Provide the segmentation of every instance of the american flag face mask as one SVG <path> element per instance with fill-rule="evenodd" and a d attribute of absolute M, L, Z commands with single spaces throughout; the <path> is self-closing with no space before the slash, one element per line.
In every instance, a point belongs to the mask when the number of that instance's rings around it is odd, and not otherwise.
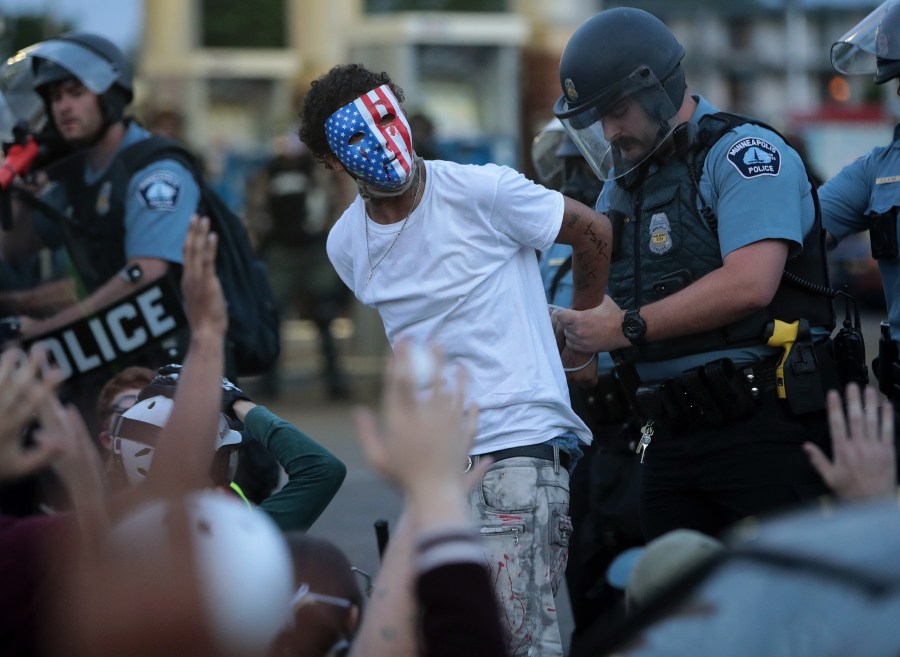
<path fill-rule="evenodd" d="M 397 100 L 389 86 L 385 84 L 363 95 L 333 113 L 325 123 L 328 145 L 350 174 L 375 187 L 388 190 L 399 188 L 409 179 L 413 168 L 413 154 L 410 128 Z"/>

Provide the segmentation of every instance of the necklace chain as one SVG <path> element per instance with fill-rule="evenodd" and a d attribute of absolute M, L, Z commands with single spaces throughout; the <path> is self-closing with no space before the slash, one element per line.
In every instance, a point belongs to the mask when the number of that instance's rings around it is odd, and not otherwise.
<path fill-rule="evenodd" d="M 371 280 L 377 267 L 381 264 L 396 244 L 416 206 L 421 183 L 421 165 L 420 161 L 416 163 L 416 174 L 417 178 L 412 203 L 406 217 L 404 218 L 401 226 L 387 250 L 373 265 L 372 256 L 369 244 L 369 227 L 368 229 L 369 218 L 366 210 L 364 219 L 367 254 L 370 270 L 367 280 L 367 284 Z"/>

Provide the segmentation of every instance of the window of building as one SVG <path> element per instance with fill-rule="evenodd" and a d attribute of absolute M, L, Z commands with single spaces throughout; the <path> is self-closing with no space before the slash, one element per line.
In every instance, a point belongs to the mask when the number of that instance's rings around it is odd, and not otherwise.
<path fill-rule="evenodd" d="M 750 49 L 752 44 L 752 24 L 750 20 L 739 16 L 728 21 L 728 26 L 729 42 L 732 48 L 737 51 L 745 51 Z"/>
<path fill-rule="evenodd" d="M 375 14 L 402 11 L 444 11 L 467 12 L 503 12 L 508 11 L 508 0 L 364 0 L 364 8 L 366 13 Z"/>
<path fill-rule="evenodd" d="M 287 46 L 287 10 L 285 0 L 254 0 L 250 3 L 245 0 L 201 0 L 200 9 L 201 47 L 210 48 L 283 48 Z"/>
<path fill-rule="evenodd" d="M 728 97 L 728 101 L 725 105 L 737 112 L 746 113 L 752 113 L 753 93 L 752 79 L 745 74 L 729 74 L 726 79 L 726 85 Z"/>

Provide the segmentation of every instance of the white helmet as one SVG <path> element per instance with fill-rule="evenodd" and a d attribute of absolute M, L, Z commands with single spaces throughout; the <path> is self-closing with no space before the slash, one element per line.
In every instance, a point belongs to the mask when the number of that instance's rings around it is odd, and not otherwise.
<path fill-rule="evenodd" d="M 148 472 L 160 432 L 168 421 L 174 403 L 172 399 L 161 395 L 148 398 L 137 403 L 116 419 L 111 430 L 114 454 L 120 457 L 129 483 L 133 485 L 142 481 Z M 224 415 L 220 415 L 218 434 L 215 446 L 216 455 L 221 455 L 214 461 L 213 472 L 223 471 L 221 475 L 214 475 L 217 484 L 227 485 L 233 477 L 237 464 L 237 455 L 233 448 L 243 443 L 243 437 L 239 432 L 231 430 Z M 226 461 L 219 467 L 218 461 Z"/>
<path fill-rule="evenodd" d="M 225 492 L 207 490 L 195 492 L 178 502 L 154 500 L 139 507 L 115 526 L 111 533 L 110 546 L 114 556 L 134 561 L 137 566 L 170 567 L 172 558 L 186 558 L 173 550 L 172 536 L 177 534 L 173 529 L 172 504 L 183 503 L 193 549 L 193 561 L 196 565 L 197 582 L 209 628 L 221 654 L 231 657 L 266 654 L 273 641 L 292 619 L 291 599 L 294 587 L 294 574 L 290 554 L 283 535 L 266 513 L 252 510 Z"/>

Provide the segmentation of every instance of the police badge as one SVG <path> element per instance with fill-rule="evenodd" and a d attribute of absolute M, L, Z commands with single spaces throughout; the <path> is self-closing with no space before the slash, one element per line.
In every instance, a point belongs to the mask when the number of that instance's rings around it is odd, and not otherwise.
<path fill-rule="evenodd" d="M 102 216 L 108 213 L 110 209 L 110 200 L 112 189 L 112 184 L 110 180 L 106 180 L 101 186 L 98 193 L 95 208 L 97 215 Z"/>
<path fill-rule="evenodd" d="M 649 229 L 650 238 L 649 243 L 649 248 L 651 252 L 657 255 L 662 255 L 670 251 L 673 245 L 672 242 L 671 227 L 667 215 L 663 212 L 652 214 Z"/>

